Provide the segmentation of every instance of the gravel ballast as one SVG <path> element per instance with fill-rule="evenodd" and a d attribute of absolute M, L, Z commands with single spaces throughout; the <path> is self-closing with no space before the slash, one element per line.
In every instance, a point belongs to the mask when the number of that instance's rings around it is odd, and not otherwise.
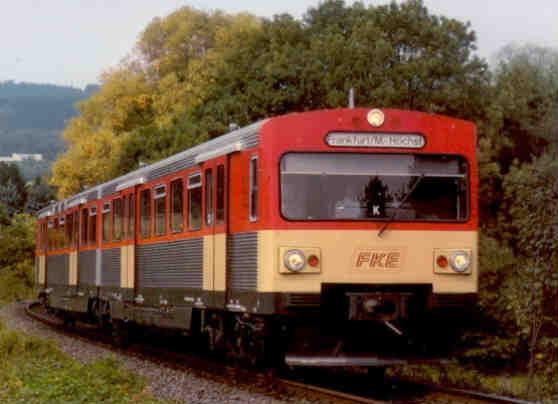
<path fill-rule="evenodd" d="M 42 323 L 29 318 L 24 311 L 24 304 L 18 303 L 0 308 L 0 317 L 6 327 L 17 330 L 23 333 L 53 340 L 61 350 L 79 362 L 86 363 L 108 356 L 116 357 L 123 365 L 127 369 L 145 378 L 150 389 L 155 397 L 162 399 L 185 403 L 267 403 L 278 404 L 290 402 L 305 402 L 303 398 L 281 398 L 271 397 L 259 392 L 255 392 L 235 386 L 208 379 L 187 371 L 174 369 L 165 366 L 110 350 L 81 339 L 62 334 Z"/>

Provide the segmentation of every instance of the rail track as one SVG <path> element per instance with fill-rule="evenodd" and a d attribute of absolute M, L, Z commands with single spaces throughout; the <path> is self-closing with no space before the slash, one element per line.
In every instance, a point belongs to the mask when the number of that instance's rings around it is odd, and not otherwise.
<path fill-rule="evenodd" d="M 318 381 L 297 372 L 278 374 L 272 371 L 260 371 L 233 366 L 226 363 L 197 355 L 191 352 L 187 353 L 174 349 L 146 343 L 134 344 L 126 348 L 115 347 L 111 337 L 94 326 L 79 322 L 68 325 L 64 320 L 46 312 L 37 302 L 26 302 L 24 311 L 28 316 L 53 328 L 65 335 L 123 354 L 130 355 L 171 368 L 194 372 L 204 377 L 209 377 L 216 381 L 258 389 L 262 393 L 272 395 L 302 395 L 307 398 L 311 395 L 315 400 L 349 403 L 376 404 L 413 402 L 418 403 L 432 402 L 432 394 L 438 401 L 449 402 L 531 404 L 535 403 L 519 399 L 469 390 L 440 386 L 396 381 L 387 391 L 369 391 L 370 379 L 363 390 L 362 383 L 358 386 L 338 378 L 334 388 L 328 386 L 328 378 L 322 378 Z"/>

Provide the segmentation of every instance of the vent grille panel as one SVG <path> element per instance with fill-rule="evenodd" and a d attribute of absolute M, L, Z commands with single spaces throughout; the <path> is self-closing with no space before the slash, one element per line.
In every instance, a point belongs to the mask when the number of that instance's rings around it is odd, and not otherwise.
<path fill-rule="evenodd" d="M 245 233 L 229 235 L 227 244 L 228 258 L 227 273 L 228 285 L 232 290 L 257 291 L 258 245 L 258 234 L 254 232 L 252 233 Z"/>
<path fill-rule="evenodd" d="M 79 273 L 78 278 L 80 285 L 95 285 L 96 261 L 96 250 L 80 251 L 79 253 L 78 260 L 78 269 Z"/>
<path fill-rule="evenodd" d="M 120 286 L 120 248 L 112 248 L 114 249 L 103 250 L 101 253 L 101 286 Z"/>
<path fill-rule="evenodd" d="M 69 285 L 69 258 L 68 254 L 60 254 L 62 255 L 48 256 L 47 259 L 47 286 L 56 285 Z"/>
<path fill-rule="evenodd" d="M 203 285 L 203 238 L 180 240 L 167 243 L 154 244 L 137 247 L 137 263 L 139 270 L 139 278 L 138 280 L 140 288 L 190 288 L 201 289 Z"/>

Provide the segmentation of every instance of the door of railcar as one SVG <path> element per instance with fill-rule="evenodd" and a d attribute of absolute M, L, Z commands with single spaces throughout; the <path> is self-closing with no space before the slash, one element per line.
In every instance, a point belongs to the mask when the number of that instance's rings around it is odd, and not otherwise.
<path fill-rule="evenodd" d="M 223 307 L 225 302 L 226 280 L 226 260 L 227 238 L 227 210 L 228 200 L 227 189 L 228 167 L 228 156 L 224 156 L 204 164 L 204 193 L 205 197 L 204 204 L 204 223 L 208 231 L 207 235 L 204 242 L 204 261 L 207 260 L 207 265 L 209 272 L 204 278 L 204 289 L 212 291 L 212 301 L 214 306 Z"/>

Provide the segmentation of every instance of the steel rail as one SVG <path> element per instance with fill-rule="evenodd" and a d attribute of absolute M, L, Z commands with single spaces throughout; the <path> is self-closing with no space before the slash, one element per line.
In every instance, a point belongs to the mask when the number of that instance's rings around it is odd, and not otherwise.
<path fill-rule="evenodd" d="M 33 301 L 25 305 L 25 313 L 32 318 L 56 329 L 63 334 L 117 352 L 134 356 L 159 365 L 163 364 L 176 369 L 201 372 L 202 376 L 213 375 L 225 376 L 223 381 L 231 383 L 231 376 L 252 383 L 256 381 L 267 387 L 271 386 L 275 389 L 294 389 L 302 391 L 308 391 L 331 398 L 335 398 L 344 401 L 365 404 L 383 404 L 389 402 L 321 386 L 289 379 L 285 377 L 270 376 L 264 373 L 228 365 L 217 361 L 207 359 L 194 355 L 171 351 L 151 346 L 145 346 L 124 349 L 115 347 L 112 343 L 106 342 L 107 338 L 105 333 L 95 332 L 97 328 L 82 323 L 78 323 L 81 328 L 69 329 L 64 326 L 64 321 L 52 315 L 39 313 L 32 309 L 39 305 L 39 302 Z M 536 402 L 488 393 L 465 389 L 448 387 L 432 384 L 424 383 L 406 382 L 407 385 L 425 388 L 433 392 L 438 392 L 461 397 L 467 397 L 496 403 L 515 404 L 537 404 Z M 80 331 L 87 331 L 81 335 Z"/>

